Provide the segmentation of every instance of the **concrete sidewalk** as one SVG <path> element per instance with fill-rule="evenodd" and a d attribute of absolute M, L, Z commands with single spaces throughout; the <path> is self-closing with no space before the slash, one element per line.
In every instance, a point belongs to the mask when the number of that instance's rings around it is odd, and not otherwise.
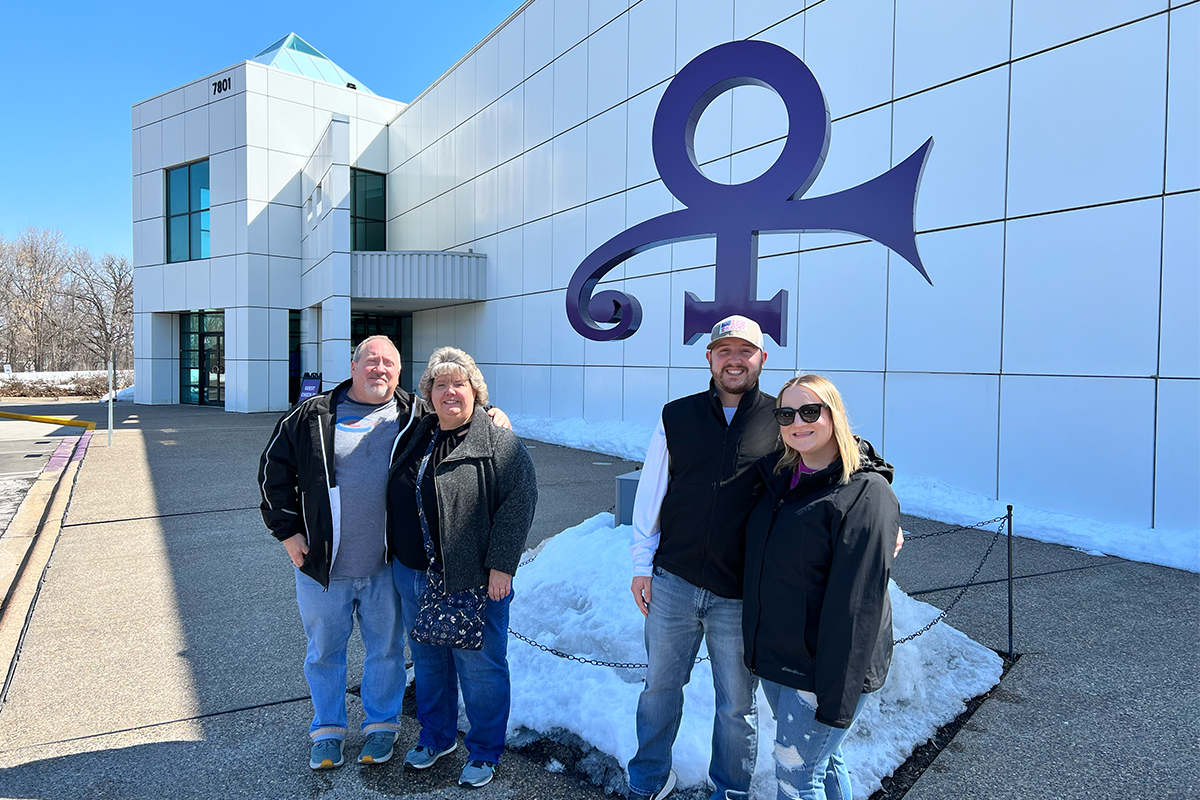
<path fill-rule="evenodd" d="M 314 773 L 306 768 L 309 703 L 301 668 L 304 646 L 289 562 L 261 524 L 255 480 L 256 461 L 277 414 L 240 415 L 204 408 L 119 405 L 113 448 L 105 447 L 104 405 L 58 405 L 21 409 L 101 421 L 77 475 L 63 524 L 0 709 L 0 798 L 281 798 L 464 797 L 464 791 L 450 786 L 465 755 L 424 775 L 406 775 L 398 764 Z M 1193 574 L 1017 539 L 1017 666 L 911 790 L 908 798 L 1191 798 L 1200 795 L 1200 690 L 1196 681 L 1200 656 L 1199 579 Z M 612 506 L 614 477 L 634 466 L 611 457 L 531 442 L 542 494 L 530 544 Z M 905 590 L 943 607 L 981 559 L 991 534 L 967 533 L 909 542 L 896 564 L 896 579 Z M 539 759 L 510 752 L 494 784 L 474 793 L 481 798 L 601 798 L 602 791 L 570 775 L 549 773 Z M 1006 587 L 1002 582 L 971 589 L 949 615 L 949 623 L 991 648 L 1007 648 Z M 985 581 L 1006 575 L 1001 543 L 980 576 Z M 407 716 L 396 748 L 402 753 L 416 741 L 416 721 Z M 351 729 L 362 719 L 356 697 L 349 697 Z M 346 754 L 355 755 L 362 737 L 351 733 Z M 905 527 L 917 531 L 935 524 L 909 518 Z M 351 655 L 352 677 L 362 656 L 358 648 Z"/>
<path fill-rule="evenodd" d="M 349 696 L 348 766 L 316 774 L 306 767 L 311 706 L 302 672 L 305 642 L 295 602 L 293 571 L 282 549 L 264 528 L 257 508 L 256 462 L 278 414 L 241 415 L 201 408 L 120 405 L 112 449 L 99 429 L 80 470 L 62 528 L 23 641 L 0 717 L 0 798 L 294 798 L 298 796 L 363 797 L 410 795 L 433 798 L 462 796 L 453 783 L 466 757 L 463 750 L 424 775 L 405 774 L 399 761 L 365 770 L 351 764 L 363 738 L 356 731 L 363 714 L 357 697 Z M 531 442 L 539 477 L 540 503 L 530 544 L 613 506 L 613 477 L 634 467 L 618 459 Z M 495 782 L 477 793 L 480 798 L 601 798 L 604 792 L 574 776 L 547 772 L 542 761 L 510 752 Z M 105 412 L 100 404 L 55 405 L 53 413 L 100 419 Z M 402 754 L 416 742 L 416 720 L 407 716 L 396 748 Z M 354 635 L 350 676 L 361 675 L 361 646 Z M 37 582 L 39 571 L 27 573 L 23 582 Z"/>

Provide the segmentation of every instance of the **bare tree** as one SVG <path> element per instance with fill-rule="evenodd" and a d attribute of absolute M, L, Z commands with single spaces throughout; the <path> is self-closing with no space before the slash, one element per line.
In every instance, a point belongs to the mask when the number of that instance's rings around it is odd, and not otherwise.
<path fill-rule="evenodd" d="M 0 237 L 0 362 L 12 364 L 16 371 L 102 369 L 112 356 L 118 368 L 129 369 L 132 365 L 133 295 L 131 266 L 125 258 L 107 254 L 96 260 L 87 250 L 70 248 L 60 232 L 30 228 L 12 241 Z"/>
<path fill-rule="evenodd" d="M 124 257 L 105 254 L 97 261 L 85 248 L 76 249 L 70 264 L 68 294 L 72 301 L 75 321 L 74 336 L 81 355 L 86 355 L 103 366 L 111 357 L 117 369 L 132 369 L 133 315 L 133 273 L 131 265 Z"/>
<path fill-rule="evenodd" d="M 69 252 L 61 232 L 46 230 L 38 231 L 31 227 L 8 245 L 9 255 L 6 265 L 5 288 L 12 295 L 6 311 L 18 347 L 12 357 L 26 369 L 41 370 L 53 369 L 61 348 L 60 333 L 66 321 L 56 314 L 61 308 L 63 282 L 66 275 Z"/>

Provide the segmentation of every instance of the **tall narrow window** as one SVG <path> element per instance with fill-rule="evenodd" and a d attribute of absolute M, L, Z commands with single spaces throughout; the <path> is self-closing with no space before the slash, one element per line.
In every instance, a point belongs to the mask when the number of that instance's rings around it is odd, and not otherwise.
<path fill-rule="evenodd" d="M 385 175 L 364 170 L 351 169 L 351 249 L 357 251 L 386 251 L 386 212 Z"/>
<path fill-rule="evenodd" d="M 177 262 L 209 257 L 210 224 L 209 219 L 209 162 L 205 160 L 166 170 L 167 218 L 167 262 Z"/>

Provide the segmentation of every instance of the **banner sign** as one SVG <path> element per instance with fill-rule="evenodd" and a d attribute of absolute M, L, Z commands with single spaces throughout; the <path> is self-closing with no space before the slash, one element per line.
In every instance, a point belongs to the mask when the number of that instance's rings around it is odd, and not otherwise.
<path fill-rule="evenodd" d="M 302 377 L 298 401 L 296 402 L 303 402 L 321 392 L 321 373 L 315 374 L 306 374 Z"/>

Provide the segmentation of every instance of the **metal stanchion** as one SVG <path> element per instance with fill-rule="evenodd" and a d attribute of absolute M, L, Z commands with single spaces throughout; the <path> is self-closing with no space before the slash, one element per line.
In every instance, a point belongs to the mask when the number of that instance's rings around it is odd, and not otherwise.
<path fill-rule="evenodd" d="M 108 363 L 108 423 L 107 446 L 111 448 L 112 442 L 113 420 L 113 407 L 115 387 L 115 382 L 114 362 L 111 358 Z"/>
<path fill-rule="evenodd" d="M 1013 580 L 1013 506 L 1008 504 L 1007 509 L 1008 547 L 1008 659 L 1011 665 L 1014 657 L 1013 631 L 1014 603 Z"/>

